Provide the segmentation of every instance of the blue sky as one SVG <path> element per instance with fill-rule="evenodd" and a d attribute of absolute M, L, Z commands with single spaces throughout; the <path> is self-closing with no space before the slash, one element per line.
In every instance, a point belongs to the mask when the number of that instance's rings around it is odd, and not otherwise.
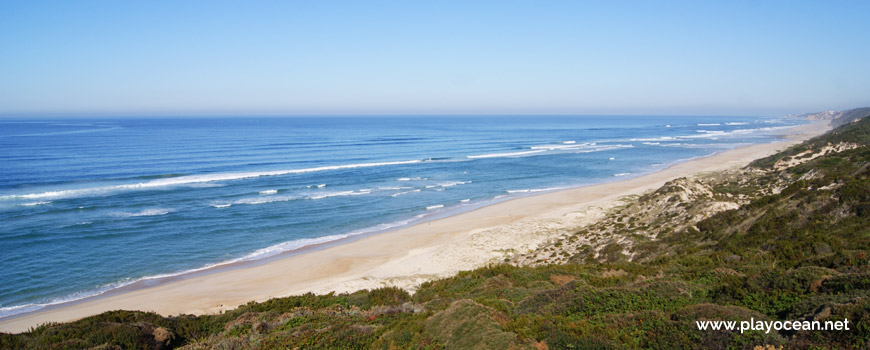
<path fill-rule="evenodd" d="M 0 115 L 223 115 L 246 114 L 675 114 L 774 115 L 870 105 L 870 56 L 869 1 L 385 1 L 0 1 Z"/>

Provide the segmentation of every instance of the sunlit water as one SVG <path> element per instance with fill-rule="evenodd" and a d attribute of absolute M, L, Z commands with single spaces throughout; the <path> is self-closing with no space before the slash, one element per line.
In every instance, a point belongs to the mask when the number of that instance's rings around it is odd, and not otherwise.
<path fill-rule="evenodd" d="M 798 120 L 736 117 L 528 117 L 393 117 L 98 119 L 0 120 L 0 318 L 107 291 L 138 280 L 172 275 L 234 261 L 260 259 L 304 246 L 394 228 L 509 197 L 574 186 L 612 181 L 659 170 L 670 164 L 748 144 L 773 141 L 784 128 L 803 122 Z"/>

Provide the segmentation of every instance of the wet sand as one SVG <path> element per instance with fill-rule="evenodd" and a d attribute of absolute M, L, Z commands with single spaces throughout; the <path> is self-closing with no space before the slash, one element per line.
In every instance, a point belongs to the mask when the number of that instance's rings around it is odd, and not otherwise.
<path fill-rule="evenodd" d="M 309 292 L 324 293 L 332 291 L 343 292 L 391 286 L 412 290 L 422 282 L 452 275 L 459 271 L 472 269 L 501 261 L 514 253 L 531 250 L 541 244 L 599 219 L 624 196 L 639 194 L 658 187 L 672 179 L 701 173 L 743 166 L 754 160 L 771 154 L 830 129 L 825 123 L 800 126 L 786 130 L 782 141 L 743 147 L 674 165 L 654 173 L 614 182 L 557 191 L 508 200 L 471 211 L 397 230 L 373 235 L 349 242 L 291 256 L 259 265 L 226 270 L 191 277 L 155 286 L 87 300 L 0 321 L 0 332 L 21 332 L 45 322 L 65 322 L 111 310 L 121 309 L 151 311 L 164 315 L 217 313 L 249 302 Z"/>

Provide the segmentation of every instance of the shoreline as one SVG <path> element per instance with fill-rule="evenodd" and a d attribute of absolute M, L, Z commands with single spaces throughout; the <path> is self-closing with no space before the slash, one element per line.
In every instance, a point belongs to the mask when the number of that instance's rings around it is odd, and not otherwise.
<path fill-rule="evenodd" d="M 0 321 L 0 332 L 22 332 L 33 326 L 47 322 L 65 322 L 116 309 L 152 311 L 165 315 L 214 313 L 234 308 L 250 301 L 263 301 L 271 298 L 305 293 L 348 292 L 391 285 L 411 290 L 424 281 L 450 276 L 461 270 L 467 270 L 500 261 L 516 252 L 532 249 L 564 233 L 598 220 L 611 208 L 619 204 L 619 198 L 657 188 L 675 178 L 741 166 L 831 129 L 824 123 L 811 123 L 783 130 L 784 141 L 745 146 L 672 165 L 654 172 L 600 184 L 531 194 L 499 201 L 456 214 L 382 232 L 349 237 L 279 254 L 266 261 L 236 265 L 230 264 L 188 275 L 175 277 L 156 285 L 124 289 L 5 318 Z"/>

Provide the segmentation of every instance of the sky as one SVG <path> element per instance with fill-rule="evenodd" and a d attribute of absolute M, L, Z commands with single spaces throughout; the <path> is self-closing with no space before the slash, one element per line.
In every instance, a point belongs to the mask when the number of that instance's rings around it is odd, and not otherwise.
<path fill-rule="evenodd" d="M 870 106 L 870 31 L 867 20 L 870 1 L 331 1 L 68 1 L 0 1 L 0 116 L 249 115 L 391 114 L 577 114 L 776 115 Z"/>

